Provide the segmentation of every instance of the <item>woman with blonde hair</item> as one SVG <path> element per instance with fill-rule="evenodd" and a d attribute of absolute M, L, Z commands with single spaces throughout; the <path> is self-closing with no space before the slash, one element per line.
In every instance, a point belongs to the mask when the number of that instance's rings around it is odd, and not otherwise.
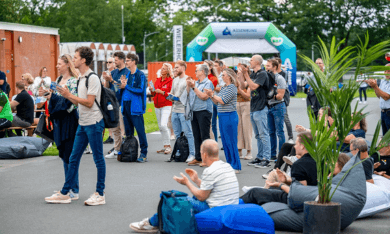
<path fill-rule="evenodd" d="M 22 75 L 22 80 L 24 80 L 26 84 L 26 88 L 25 88 L 28 93 L 32 96 L 34 96 L 33 92 L 34 88 L 34 79 L 30 73 L 26 73 Z"/>
<path fill-rule="evenodd" d="M 55 90 L 49 90 L 41 88 L 38 93 L 50 100 L 48 107 L 51 119 L 53 123 L 53 128 L 54 140 L 58 149 L 60 158 L 62 158 L 66 178 L 69 166 L 69 158 L 72 151 L 76 133 L 78 126 L 78 118 L 77 107 Z M 57 85 L 68 88 L 71 94 L 77 95 L 77 89 L 78 77 L 79 75 L 75 68 L 70 55 L 66 54 L 59 57 L 57 64 L 57 68 L 61 76 L 57 80 Z M 77 173 L 75 182 L 72 186 L 70 194 L 72 200 L 77 200 L 79 197 L 79 190 L 78 175 Z"/>
<path fill-rule="evenodd" d="M 217 108 L 218 108 L 219 128 L 221 133 L 221 137 L 226 159 L 226 160 L 232 167 L 236 173 L 239 173 L 241 169 L 241 165 L 237 145 L 237 139 L 238 133 L 237 128 L 238 124 L 237 105 L 237 85 L 238 87 L 237 77 L 236 73 L 232 69 L 228 68 L 223 70 L 223 74 L 222 78 L 226 85 L 222 87 L 218 95 L 214 95 L 214 91 L 209 89 L 205 89 L 206 93 L 214 103 L 218 105 Z"/>
<path fill-rule="evenodd" d="M 154 96 L 153 100 L 154 100 L 155 111 L 158 123 L 159 128 L 162 136 L 164 148 L 156 152 L 158 153 L 171 154 L 172 150 L 170 143 L 170 137 L 171 135 L 170 130 L 168 127 L 168 123 L 171 112 L 172 105 L 172 101 L 166 99 L 171 91 L 173 78 L 173 72 L 172 65 L 168 63 L 164 63 L 161 69 L 161 77 L 157 78 L 154 85 L 155 90 L 150 93 Z"/>

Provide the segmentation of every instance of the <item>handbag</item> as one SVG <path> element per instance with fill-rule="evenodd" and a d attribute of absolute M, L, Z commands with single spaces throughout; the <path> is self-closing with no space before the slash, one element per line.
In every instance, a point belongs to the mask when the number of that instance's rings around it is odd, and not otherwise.
<path fill-rule="evenodd" d="M 49 115 L 47 100 L 44 105 L 45 107 L 45 112 L 41 114 L 40 118 L 39 116 L 39 121 L 35 130 L 34 133 L 44 139 L 50 142 L 54 142 L 53 125 L 53 124 L 50 119 L 50 113 Z"/>

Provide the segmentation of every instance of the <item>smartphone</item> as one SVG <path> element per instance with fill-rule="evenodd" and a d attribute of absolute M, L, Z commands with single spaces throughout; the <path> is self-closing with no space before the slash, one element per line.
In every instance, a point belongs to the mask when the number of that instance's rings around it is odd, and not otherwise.
<path fill-rule="evenodd" d="M 155 91 L 155 89 L 154 85 L 152 81 L 149 82 L 149 83 L 151 87 L 153 92 Z"/>
<path fill-rule="evenodd" d="M 51 82 L 50 89 L 52 89 L 54 92 L 56 90 L 57 86 L 60 86 L 55 82 Z"/>

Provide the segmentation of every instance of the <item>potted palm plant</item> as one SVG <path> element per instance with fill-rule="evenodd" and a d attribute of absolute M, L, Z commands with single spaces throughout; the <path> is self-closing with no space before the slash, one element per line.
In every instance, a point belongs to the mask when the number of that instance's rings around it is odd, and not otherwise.
<path fill-rule="evenodd" d="M 333 38 L 329 47 L 320 39 L 318 48 L 325 67 L 324 72 L 308 57 L 304 55 L 298 55 L 314 70 L 314 79 L 307 81 L 313 89 L 321 105 L 330 107 L 331 114 L 334 121 L 330 127 L 325 121 L 326 117 L 317 120 L 313 113 L 309 111 L 310 127 L 313 134 L 313 141 L 304 141 L 304 145 L 317 164 L 318 194 L 316 201 L 309 202 L 305 202 L 304 227 L 304 233 L 337 233 L 340 231 L 341 213 L 341 208 L 340 204 L 332 202 L 332 197 L 343 179 L 342 178 L 335 188 L 332 188 L 333 173 L 341 148 L 342 144 L 337 145 L 337 141 L 343 142 L 351 129 L 360 121 L 366 117 L 367 113 L 363 113 L 364 107 L 359 109 L 357 104 L 352 108 L 351 104 L 358 89 L 360 84 L 356 81 L 358 74 L 385 70 L 384 66 L 369 66 L 373 61 L 384 55 L 390 43 L 390 41 L 382 42 L 368 49 L 368 44 L 369 38 L 367 33 L 365 41 L 356 46 L 348 46 L 341 49 L 340 46 L 344 43 L 344 39 L 337 44 L 335 38 Z M 346 73 L 351 71 L 355 67 L 354 76 L 344 84 L 342 88 L 338 87 L 337 83 Z M 377 127 L 376 135 L 380 134 Z"/>

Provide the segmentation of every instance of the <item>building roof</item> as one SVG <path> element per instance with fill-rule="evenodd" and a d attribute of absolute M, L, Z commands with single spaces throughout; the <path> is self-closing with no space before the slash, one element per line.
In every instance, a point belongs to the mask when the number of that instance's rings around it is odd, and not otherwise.
<path fill-rule="evenodd" d="M 57 28 L 52 28 L 39 26 L 23 24 L 10 23 L 6 22 L 0 22 L 0 30 L 18 31 L 23 32 L 37 33 L 44 34 L 55 35 L 59 35 L 58 32 L 59 29 Z"/>

